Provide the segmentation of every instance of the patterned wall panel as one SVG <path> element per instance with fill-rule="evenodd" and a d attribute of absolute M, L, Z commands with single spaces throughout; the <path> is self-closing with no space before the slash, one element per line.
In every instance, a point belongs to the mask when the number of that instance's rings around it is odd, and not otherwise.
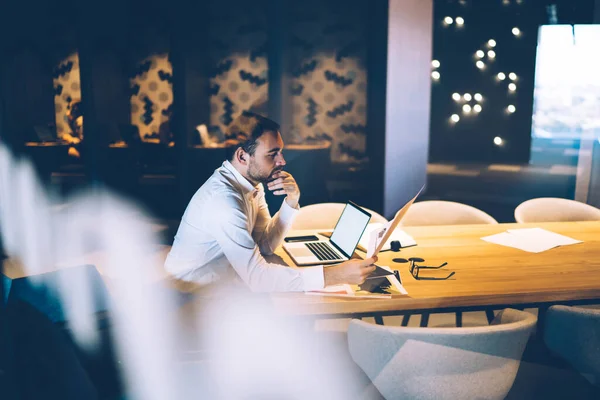
<path fill-rule="evenodd" d="M 209 124 L 209 132 L 214 139 L 223 140 L 230 124 L 242 111 L 247 110 L 259 103 L 267 101 L 268 93 L 268 69 L 266 51 L 267 40 L 266 9 L 266 1 L 241 2 L 219 1 L 211 0 L 210 5 L 211 18 L 209 24 L 212 73 L 210 78 L 211 112 Z"/>
<path fill-rule="evenodd" d="M 289 92 L 292 97 L 293 141 L 300 142 L 313 139 L 332 139 L 332 160 L 338 162 L 359 162 L 365 160 L 366 140 L 366 90 L 367 86 L 366 53 L 367 4 L 366 0 L 334 1 L 305 0 L 291 3 L 290 18 L 292 22 L 290 42 L 292 77 Z"/>
<path fill-rule="evenodd" d="M 145 141 L 159 138 L 159 132 L 162 124 L 168 124 L 170 117 L 171 106 L 173 101 L 173 90 L 172 83 L 173 69 L 167 53 L 163 53 L 150 56 L 139 63 L 135 69 L 135 76 L 130 78 L 131 98 L 131 123 L 139 128 L 141 139 Z"/>
<path fill-rule="evenodd" d="M 79 60 L 78 53 L 74 52 L 59 63 L 53 71 L 53 80 L 55 95 L 54 101 L 55 105 L 55 121 L 57 134 L 58 138 L 62 138 L 67 134 L 73 134 L 68 122 L 68 114 L 73 103 L 81 100 L 80 77 Z"/>

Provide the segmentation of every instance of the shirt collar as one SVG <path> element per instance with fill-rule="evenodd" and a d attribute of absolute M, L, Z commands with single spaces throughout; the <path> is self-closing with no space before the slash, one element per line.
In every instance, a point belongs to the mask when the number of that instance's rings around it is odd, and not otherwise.
<path fill-rule="evenodd" d="M 244 177 L 240 174 L 238 170 L 227 160 L 223 162 L 223 167 L 233 174 L 240 187 L 243 195 L 249 199 L 253 199 L 259 194 L 264 191 L 262 184 L 259 184 L 255 187 Z"/>

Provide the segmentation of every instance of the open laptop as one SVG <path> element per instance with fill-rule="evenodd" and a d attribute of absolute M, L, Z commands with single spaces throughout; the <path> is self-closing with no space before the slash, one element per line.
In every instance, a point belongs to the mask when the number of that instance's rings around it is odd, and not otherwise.
<path fill-rule="evenodd" d="M 371 218 L 371 214 L 367 212 L 357 205 L 349 201 L 346 205 L 340 217 L 330 238 L 326 240 L 322 240 L 306 242 L 287 243 L 283 244 L 283 248 L 290 256 L 296 265 L 301 266 L 334 264 L 349 260 L 352 256 L 358 244 L 361 237 Z"/>

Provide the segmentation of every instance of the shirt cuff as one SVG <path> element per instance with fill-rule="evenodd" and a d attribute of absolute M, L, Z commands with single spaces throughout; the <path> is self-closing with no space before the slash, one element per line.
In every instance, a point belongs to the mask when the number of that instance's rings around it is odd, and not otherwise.
<path fill-rule="evenodd" d="M 305 268 L 300 271 L 303 280 L 304 286 L 304 291 L 310 291 L 319 290 L 324 288 L 324 275 L 323 266 L 317 266 L 315 267 Z"/>
<path fill-rule="evenodd" d="M 299 206 L 296 208 L 292 208 L 292 207 L 288 205 L 287 201 L 284 200 L 281 207 L 279 211 L 279 218 L 286 226 L 290 226 L 292 223 L 296 214 L 297 214 L 299 210 Z"/>

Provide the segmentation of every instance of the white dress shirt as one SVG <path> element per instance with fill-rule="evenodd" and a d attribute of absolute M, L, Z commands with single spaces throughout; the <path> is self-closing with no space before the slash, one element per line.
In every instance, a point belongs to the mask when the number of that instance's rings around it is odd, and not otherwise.
<path fill-rule="evenodd" d="M 166 259 L 165 266 L 166 270 L 178 279 L 204 284 L 235 279 L 237 274 L 253 292 L 304 291 L 320 289 L 324 287 L 323 266 L 294 269 L 276 264 L 268 263 L 262 256 L 272 254 L 281 243 L 286 233 L 289 229 L 298 210 L 291 208 L 284 200 L 279 211 L 271 218 L 266 202 L 262 183 L 255 187 L 237 171 L 229 161 L 225 161 L 193 196 L 185 211 L 171 250 Z"/>

